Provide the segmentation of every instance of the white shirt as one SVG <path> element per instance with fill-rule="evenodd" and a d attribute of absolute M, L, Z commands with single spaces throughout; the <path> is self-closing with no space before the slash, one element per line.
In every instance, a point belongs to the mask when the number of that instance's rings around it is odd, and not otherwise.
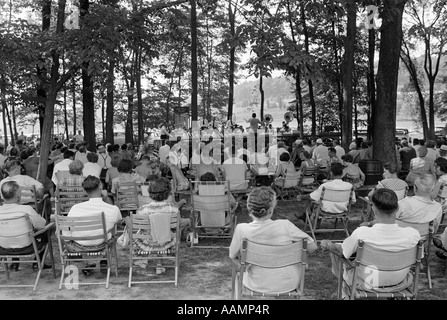
<path fill-rule="evenodd" d="M 56 173 L 59 171 L 69 171 L 69 164 L 74 160 L 69 159 L 65 159 L 59 162 L 55 165 L 53 170 L 52 179 L 51 179 L 56 186 L 58 183 L 57 177 Z"/>
<path fill-rule="evenodd" d="M 158 153 L 159 158 L 161 163 L 166 163 L 166 158 L 168 157 L 170 150 L 170 149 L 169 145 L 165 144 L 166 145 L 161 146 Z"/>
<path fill-rule="evenodd" d="M 100 178 L 100 174 L 102 169 L 102 167 L 97 163 L 88 162 L 84 164 L 83 172 L 83 176 L 85 177 L 87 177 L 90 175 Z"/>
<path fill-rule="evenodd" d="M 84 165 L 88 162 L 87 157 L 87 153 L 83 153 L 78 151 L 79 152 L 76 152 L 75 157 L 74 159 L 76 160 L 80 160 Z"/>
<path fill-rule="evenodd" d="M 389 224 L 377 223 L 370 227 L 361 226 L 355 229 L 351 235 L 343 241 L 342 246 L 344 257 L 349 258 L 357 250 L 358 244 L 358 240 L 362 240 L 374 247 L 382 250 L 391 251 L 398 251 L 412 248 L 417 244 L 421 237 L 416 229 L 410 228 L 404 228 L 400 227 L 396 224 Z M 398 284 L 404 280 L 407 274 L 409 269 L 398 270 L 400 271 L 380 271 L 371 284 L 374 286 L 389 286 Z M 365 271 L 357 274 L 362 278 L 366 279 L 374 271 L 365 269 Z M 344 278 L 347 279 L 347 273 L 345 270 Z M 353 268 L 349 271 L 352 272 Z"/>
<path fill-rule="evenodd" d="M 256 221 L 249 223 L 241 223 L 236 226 L 232 240 L 229 249 L 229 258 L 235 258 L 238 256 L 243 237 L 248 239 L 248 240 L 262 244 L 277 245 L 285 245 L 303 239 L 307 239 L 308 245 L 314 242 L 312 238 L 298 228 L 288 220 L 284 219 L 280 219 L 273 221 L 269 219 L 265 221 Z M 252 290 L 273 293 L 281 293 L 291 291 L 296 287 L 300 280 L 299 265 L 293 265 L 282 268 L 268 269 L 255 266 L 250 267 L 243 277 L 243 282 L 245 286 Z"/>
<path fill-rule="evenodd" d="M 8 181 L 13 181 L 18 182 L 19 186 L 26 187 L 30 187 L 35 186 L 36 191 L 42 188 L 43 188 L 43 186 L 40 182 L 29 176 L 25 175 L 17 175 L 13 176 L 9 176 L 0 181 L 0 190 L 3 183 L 4 183 Z M 21 203 L 25 203 L 24 204 L 35 201 L 35 200 L 32 194 L 31 196 L 31 191 L 25 190 L 21 192 Z M 3 195 L 1 195 L 2 200 L 3 199 Z"/>
<path fill-rule="evenodd" d="M 333 190 L 348 190 L 352 189 L 352 184 L 348 182 L 343 181 L 340 179 L 334 179 L 320 185 L 319 188 L 311 193 L 310 196 L 314 201 L 319 202 L 321 195 L 323 187 L 329 188 Z M 332 202 L 323 200 L 322 205 L 322 210 L 329 212 L 336 213 L 340 213 L 346 210 L 348 202 Z M 351 194 L 351 204 L 356 202 L 355 194 L 353 191 Z"/>
<path fill-rule="evenodd" d="M 13 203 L 15 204 L 3 204 L 0 208 L 0 218 L 5 219 L 12 218 L 21 216 L 28 215 L 32 224 L 34 229 L 40 229 L 44 228 L 46 224 L 46 220 L 35 212 L 35 210 L 31 206 L 27 205 L 22 205 Z M 4 248 L 23 248 L 31 244 L 30 240 L 27 234 L 23 237 L 18 237 L 14 239 L 14 242 L 12 242 L 6 238 L 0 238 L 0 246 Z M 15 234 L 17 230 L 13 230 Z M 25 232 L 29 230 L 24 230 Z"/>
<path fill-rule="evenodd" d="M 407 196 L 399 202 L 399 210 L 396 215 L 396 219 L 402 220 L 402 221 L 410 223 L 427 223 L 434 220 L 434 231 L 436 232 L 441 220 L 442 214 L 442 208 L 441 204 L 433 200 L 428 199 L 418 196 Z"/>
<path fill-rule="evenodd" d="M 121 213 L 119 208 L 115 205 L 111 205 L 103 201 L 102 198 L 90 198 L 89 200 L 84 202 L 73 205 L 68 214 L 67 217 L 79 217 L 97 214 L 104 211 L 106 225 L 106 229 L 109 230 L 113 228 L 116 223 L 122 219 Z M 63 233 L 64 235 L 73 236 L 90 236 L 101 235 L 103 232 L 102 228 L 97 230 L 79 231 L 75 232 L 65 231 Z M 76 241 L 80 244 L 86 246 L 90 246 L 99 245 L 103 243 L 103 239 L 94 240 Z M 108 234 L 108 239 L 112 238 L 111 237 L 111 233 Z"/>
<path fill-rule="evenodd" d="M 344 147 L 343 149 L 342 147 L 338 145 L 334 147 L 336 151 L 336 154 L 337 158 L 341 159 L 341 158 L 345 153 Z"/>
<path fill-rule="evenodd" d="M 328 147 L 325 146 L 321 144 L 317 146 L 313 151 L 312 159 L 314 160 L 323 167 L 326 167 L 327 164 L 330 159 L 328 153 Z"/>

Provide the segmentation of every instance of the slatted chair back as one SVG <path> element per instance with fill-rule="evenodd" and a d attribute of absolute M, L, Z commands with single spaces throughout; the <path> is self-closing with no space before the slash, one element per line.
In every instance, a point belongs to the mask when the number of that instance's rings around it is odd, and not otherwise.
<path fill-rule="evenodd" d="M 54 265 L 54 260 L 51 242 L 51 234 L 50 230 L 54 225 L 54 223 L 49 224 L 44 228 L 34 232 L 32 223 L 28 215 L 19 215 L 14 217 L 0 217 L 0 263 L 5 265 L 6 278 L 10 279 L 8 268 L 9 260 L 13 258 L 20 258 L 20 264 L 33 264 L 37 263 L 38 269 L 35 280 L 33 284 L 9 284 L 1 283 L 0 287 L 33 287 L 33 291 L 36 290 L 47 254 L 50 253 L 50 256 L 54 278 L 56 277 Z M 7 253 L 8 249 L 21 248 L 25 248 L 29 246 L 33 247 L 27 252 L 25 251 L 20 254 Z M 43 233 L 47 233 L 48 242 L 44 243 L 43 242 L 39 243 L 36 240 L 36 236 Z M 38 255 L 43 252 L 42 258 Z"/>
<path fill-rule="evenodd" d="M 169 215 L 168 219 L 161 219 L 162 224 L 157 224 L 156 229 L 164 228 L 164 234 L 171 234 L 171 240 L 163 247 L 143 250 L 138 248 L 138 245 L 135 245 L 135 241 L 143 242 L 148 244 L 154 240 L 154 236 L 153 231 L 155 231 L 151 225 L 151 219 L 150 215 L 144 215 L 134 214 L 128 217 L 128 231 L 130 244 L 129 249 L 129 271 L 128 288 L 133 284 L 164 283 L 173 283 L 176 287 L 178 284 L 180 246 L 180 214 L 178 211 L 176 216 L 172 216 L 170 213 L 161 212 L 152 214 L 152 222 L 156 216 L 164 215 Z M 174 278 L 164 279 L 136 280 L 132 280 L 134 263 L 139 260 L 154 261 L 159 265 L 163 264 L 163 267 L 174 268 Z M 171 232 L 175 232 L 173 239 Z"/>
<path fill-rule="evenodd" d="M 27 187 L 22 186 L 20 187 L 21 191 L 21 201 L 19 201 L 23 204 L 26 204 L 32 206 L 35 211 L 38 212 L 37 203 L 38 201 L 36 189 L 34 185 L 33 186 Z"/>
<path fill-rule="evenodd" d="M 70 210 L 72 206 L 78 203 L 84 202 L 90 200 L 87 194 L 83 188 L 78 186 L 58 186 L 56 189 L 56 214 L 66 216 Z"/>
<path fill-rule="evenodd" d="M 228 191 L 230 187 L 229 181 L 192 181 L 190 185 L 191 193 L 191 201 L 192 211 L 191 217 L 193 217 L 193 236 L 199 238 L 231 238 L 236 222 L 236 217 L 234 214 L 237 204 L 232 209 L 231 202 L 231 193 Z M 212 246 L 198 245 L 196 247 L 210 247 Z M 191 246 L 194 247 L 194 241 L 191 241 Z M 230 222 L 226 226 L 226 221 Z"/>
<path fill-rule="evenodd" d="M 305 267 L 307 263 L 307 240 L 305 239 L 285 245 L 269 245 L 256 243 L 244 238 L 241 245 L 240 252 L 241 252 L 240 259 L 241 267 L 233 265 L 232 280 L 232 298 L 237 298 L 242 299 L 245 297 L 284 297 L 288 296 L 296 298 L 300 298 L 303 294 L 304 287 Z M 272 294 L 261 292 L 252 291 L 243 286 L 243 275 L 249 266 L 256 266 L 273 269 L 286 267 L 293 265 L 300 265 L 299 271 L 300 273 L 298 284 L 296 288 L 290 292 L 279 294 Z M 234 285 L 237 280 L 239 285 Z"/>
<path fill-rule="evenodd" d="M 116 224 L 111 230 L 107 230 L 105 216 L 104 212 L 99 212 L 96 214 L 92 214 L 76 217 L 72 217 L 60 215 L 56 215 L 55 219 L 56 225 L 56 231 L 60 253 L 61 263 L 63 271 L 61 274 L 59 289 L 62 288 L 64 277 L 66 267 L 72 262 L 79 261 L 85 261 L 87 262 L 107 260 L 107 276 L 105 282 L 97 282 L 75 283 L 78 285 L 103 284 L 108 288 L 110 277 L 110 272 L 112 265 L 112 255 L 115 255 L 115 274 L 118 275 L 117 267 L 118 265 L 116 249 L 116 240 L 115 236 L 116 228 Z M 101 244 L 96 246 L 80 246 L 75 244 L 85 241 L 93 241 L 100 240 Z M 111 239 L 108 238 L 111 232 Z"/>
<path fill-rule="evenodd" d="M 348 284 L 350 291 L 350 299 L 354 299 L 360 297 L 394 297 L 392 296 L 415 298 L 418 290 L 420 266 L 423 250 L 423 240 L 419 241 L 417 245 L 411 248 L 398 251 L 390 251 L 379 249 L 362 240 L 358 240 L 358 246 L 356 256 L 354 263 L 355 267 L 352 280 L 352 283 Z M 380 287 L 384 287 L 404 281 L 410 269 L 414 269 L 413 283 L 411 287 L 405 290 L 381 292 L 379 291 Z M 358 286 L 359 282 L 365 282 L 363 287 L 369 288 L 372 294 L 368 294 L 369 290 L 360 290 Z"/>
<path fill-rule="evenodd" d="M 411 223 L 397 219 L 396 218 L 396 223 L 401 227 L 411 227 L 417 230 L 421 237 L 424 242 L 424 260 L 426 267 L 424 270 L 425 274 L 427 275 L 429 288 L 431 289 L 432 287 L 431 271 L 430 264 L 430 250 L 434 232 L 434 220 L 426 223 Z"/>
<path fill-rule="evenodd" d="M 139 184 L 135 182 L 123 182 L 118 185 L 115 197 L 115 204 L 123 211 L 130 211 L 137 210 L 139 206 L 139 202 L 138 198 L 139 192 Z"/>

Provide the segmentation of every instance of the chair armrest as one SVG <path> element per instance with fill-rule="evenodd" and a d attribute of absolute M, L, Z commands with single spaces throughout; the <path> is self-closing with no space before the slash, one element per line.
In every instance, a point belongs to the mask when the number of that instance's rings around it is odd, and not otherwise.
<path fill-rule="evenodd" d="M 47 198 L 48 200 L 50 196 L 49 195 L 49 194 L 44 194 L 42 198 L 37 200 L 37 201 L 38 204 L 43 203 Z"/>
<path fill-rule="evenodd" d="M 55 222 L 51 222 L 48 224 L 42 229 L 37 230 L 34 234 L 34 236 L 37 236 L 46 232 L 55 226 Z"/>
<path fill-rule="evenodd" d="M 355 266 L 353 262 L 354 261 L 352 261 L 348 259 L 343 256 L 340 256 L 340 258 L 343 264 L 345 264 L 352 268 L 355 268 Z"/>

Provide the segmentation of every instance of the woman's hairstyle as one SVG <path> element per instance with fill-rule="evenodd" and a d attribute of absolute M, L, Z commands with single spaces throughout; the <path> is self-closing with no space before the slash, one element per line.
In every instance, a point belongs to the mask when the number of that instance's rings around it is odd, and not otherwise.
<path fill-rule="evenodd" d="M 262 218 L 268 214 L 272 211 L 276 202 L 276 193 L 271 187 L 267 187 L 263 186 L 264 187 L 259 187 L 255 188 L 249 193 L 247 201 L 247 208 L 249 213 L 258 218 Z"/>
<path fill-rule="evenodd" d="M 435 161 L 435 163 L 439 168 L 442 172 L 447 173 L 447 159 L 446 159 L 442 157 L 438 157 Z"/>
<path fill-rule="evenodd" d="M 149 195 L 153 200 L 158 201 L 162 201 L 167 200 L 170 194 L 171 190 L 171 185 L 170 180 L 164 177 L 161 177 L 151 182 L 148 189 Z"/>
<path fill-rule="evenodd" d="M 375 190 L 371 198 L 371 200 L 375 207 L 381 211 L 382 212 L 389 215 L 395 212 L 398 208 L 398 199 L 396 194 L 393 190 L 385 188 L 380 188 Z"/>
<path fill-rule="evenodd" d="M 121 159 L 119 163 L 117 168 L 118 172 L 123 173 L 131 173 L 132 171 L 133 165 L 133 161 L 130 159 Z"/>
<path fill-rule="evenodd" d="M 114 167 L 118 167 L 119 163 L 120 163 L 121 157 L 118 155 L 116 155 L 112 157 L 111 161 L 111 165 Z"/>
<path fill-rule="evenodd" d="M 350 154 L 346 154 L 342 155 L 341 159 L 344 161 L 351 163 L 353 162 L 353 156 Z"/>
<path fill-rule="evenodd" d="M 307 151 L 305 150 L 301 152 L 306 159 L 310 159 L 311 157 L 310 153 Z"/>
<path fill-rule="evenodd" d="M 216 178 L 214 174 L 210 172 L 206 172 L 206 173 L 200 176 L 200 181 L 217 181 Z"/>
<path fill-rule="evenodd" d="M 290 160 L 290 155 L 288 153 L 284 152 L 282 153 L 281 154 L 279 158 L 280 161 L 282 161 L 286 162 Z"/>
<path fill-rule="evenodd" d="M 81 175 L 84 167 L 83 163 L 79 160 L 73 160 L 69 165 L 69 173 L 72 174 L 77 175 Z"/>

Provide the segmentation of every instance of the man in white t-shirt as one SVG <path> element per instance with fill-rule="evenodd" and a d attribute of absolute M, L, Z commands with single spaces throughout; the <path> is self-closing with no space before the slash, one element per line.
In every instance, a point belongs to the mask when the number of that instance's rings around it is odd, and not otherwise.
<path fill-rule="evenodd" d="M 418 231 L 413 228 L 407 228 L 399 227 L 395 221 L 395 217 L 399 207 L 397 196 L 393 190 L 381 188 L 376 190 L 371 198 L 373 204 L 373 208 L 376 218 L 376 222 L 372 227 L 362 226 L 358 228 L 347 238 L 341 243 L 333 243 L 329 240 L 322 240 L 321 247 L 331 251 L 332 271 L 338 278 L 339 270 L 339 259 L 342 256 L 348 259 L 356 252 L 358 245 L 358 240 L 362 240 L 366 243 L 378 249 L 395 252 L 415 247 L 421 238 Z M 365 280 L 359 283 L 359 289 L 368 289 L 372 288 L 377 291 L 385 290 L 389 291 L 391 287 L 395 290 L 403 290 L 412 284 L 412 275 L 408 267 L 398 271 L 379 271 L 371 284 L 367 279 L 372 272 L 365 269 L 358 272 L 357 276 Z M 353 273 L 354 269 L 344 266 L 344 270 L 343 277 L 348 283 L 352 283 Z M 347 297 L 347 288 L 344 283 L 342 295 L 345 300 Z"/>
<path fill-rule="evenodd" d="M 317 146 L 315 147 L 313 151 L 312 158 L 316 163 L 320 165 L 322 169 L 326 168 L 327 164 L 329 160 L 328 149 L 323 143 L 323 140 L 319 137 L 316 141 Z"/>
<path fill-rule="evenodd" d="M 102 198 L 102 191 L 101 182 L 99 178 L 93 176 L 89 176 L 83 181 L 82 185 L 90 200 L 79 203 L 72 206 L 67 216 L 71 218 L 75 217 L 79 217 L 103 213 L 104 211 L 106 230 L 110 231 L 114 228 L 115 224 L 122 220 L 122 216 L 120 210 L 117 206 L 104 202 Z M 63 231 L 64 234 L 68 236 L 94 236 L 101 235 L 103 232 L 102 228 L 102 229 L 71 232 L 72 231 Z M 76 241 L 73 246 L 77 247 L 91 247 L 100 246 L 104 243 L 102 239 L 97 239 L 93 240 Z M 85 275 L 89 275 L 94 265 L 86 265 L 86 267 L 82 270 Z M 107 262 L 104 260 L 99 263 L 104 271 L 107 266 Z M 112 234 L 108 231 L 108 239 L 111 239 Z"/>
<path fill-rule="evenodd" d="M 305 200 L 312 200 L 319 203 L 323 187 L 334 190 L 352 190 L 352 184 L 341 180 L 341 178 L 343 171 L 343 167 L 341 163 L 335 163 L 331 165 L 331 173 L 332 179 L 320 185 L 318 189 L 309 194 L 303 195 L 298 195 L 297 198 L 298 201 Z M 322 210 L 333 213 L 340 213 L 348 209 L 347 208 L 348 202 L 344 203 L 338 202 L 332 202 L 323 200 L 322 206 Z M 356 199 L 354 191 L 352 191 L 351 196 L 351 203 L 355 203 Z"/>
<path fill-rule="evenodd" d="M 64 158 L 65 159 L 55 164 L 53 171 L 52 178 L 53 183 L 57 186 L 58 182 L 57 173 L 60 171 L 69 171 L 69 164 L 73 161 L 75 156 L 74 152 L 70 150 L 66 150 L 63 155 Z"/>

